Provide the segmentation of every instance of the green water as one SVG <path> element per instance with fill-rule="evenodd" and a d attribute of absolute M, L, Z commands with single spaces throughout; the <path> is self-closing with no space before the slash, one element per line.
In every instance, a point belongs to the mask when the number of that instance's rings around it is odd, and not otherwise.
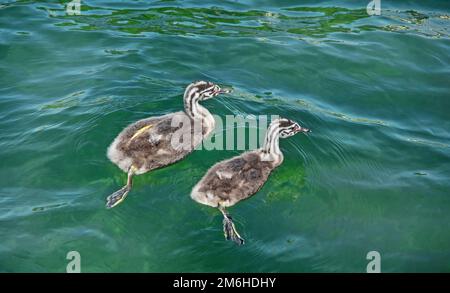
<path fill-rule="evenodd" d="M 74 250 L 81 254 L 81 272 L 366 272 L 368 251 L 377 250 L 381 255 L 381 269 L 385 272 L 450 272 L 450 34 L 450 3 L 446 1 L 382 1 L 382 15 L 369 17 L 366 10 L 367 1 L 147 1 L 82 1 L 81 15 L 66 15 L 65 1 L 1 1 L 0 17 L 0 272 L 66 272 L 67 252 Z M 123 127 L 136 120 L 181 110 L 184 86 L 201 78 L 234 88 L 232 95 L 207 101 L 204 105 L 213 113 L 222 117 L 234 114 L 278 114 L 292 119 L 313 130 L 310 136 L 297 135 L 280 143 L 286 159 L 256 196 L 229 209 L 246 244 L 240 248 L 223 239 L 222 217 L 218 211 L 198 204 L 189 198 L 190 190 L 211 165 L 240 151 L 197 151 L 177 164 L 137 177 L 132 192 L 120 206 L 111 210 L 104 209 L 105 197 L 124 184 L 127 176 L 106 158 L 106 149 Z"/>

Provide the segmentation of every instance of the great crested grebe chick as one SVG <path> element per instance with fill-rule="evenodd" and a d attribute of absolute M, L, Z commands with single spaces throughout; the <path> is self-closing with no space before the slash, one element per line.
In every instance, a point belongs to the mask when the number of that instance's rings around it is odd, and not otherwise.
<path fill-rule="evenodd" d="M 176 162 L 182 159 L 194 150 L 202 141 L 206 137 L 214 130 L 215 124 L 214 118 L 208 110 L 199 104 L 200 101 L 206 100 L 221 94 L 230 92 L 230 89 L 223 89 L 212 82 L 200 81 L 189 84 L 184 93 L 184 111 L 169 114 L 157 117 L 152 117 L 137 121 L 126 127 L 115 139 L 108 149 L 107 154 L 108 158 L 121 169 L 128 174 L 127 184 L 119 190 L 107 197 L 106 207 L 111 208 L 123 201 L 131 189 L 133 176 L 145 173 L 154 169 L 160 168 Z M 191 139 L 188 146 L 184 145 L 174 148 L 172 140 L 174 133 L 182 137 L 190 137 Z M 183 127 L 182 123 L 174 123 L 178 126 L 174 126 L 173 119 L 180 121 L 187 121 L 191 123 L 191 127 Z M 201 124 L 201 128 L 196 126 Z"/>
<path fill-rule="evenodd" d="M 226 208 L 234 205 L 240 201 L 249 198 L 259 190 L 267 180 L 271 172 L 283 162 L 283 155 L 279 147 L 279 138 L 287 138 L 299 132 L 307 133 L 311 130 L 302 127 L 295 122 L 287 119 L 282 118 L 273 121 L 268 127 L 264 144 L 262 148 L 246 152 L 238 156 L 220 162 L 211 167 L 204 176 L 193 189 L 191 193 L 191 198 L 202 204 L 217 208 L 220 210 L 224 217 L 223 223 L 224 227 L 224 233 L 227 240 L 231 240 L 240 245 L 244 244 L 244 240 L 237 232 L 231 217 L 226 211 Z"/>

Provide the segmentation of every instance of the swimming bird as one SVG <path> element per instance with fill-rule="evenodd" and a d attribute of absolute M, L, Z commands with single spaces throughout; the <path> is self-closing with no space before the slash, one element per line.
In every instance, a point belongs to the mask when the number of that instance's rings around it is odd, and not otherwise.
<path fill-rule="evenodd" d="M 132 180 L 134 175 L 139 175 L 155 169 L 163 167 L 181 160 L 195 149 L 213 130 L 215 126 L 214 118 L 208 110 L 198 103 L 221 94 L 230 93 L 231 89 L 223 89 L 215 83 L 203 81 L 197 81 L 188 85 L 184 93 L 184 111 L 169 114 L 157 117 L 152 117 L 140 120 L 127 126 L 115 139 L 109 147 L 107 153 L 108 158 L 128 175 L 127 182 L 122 188 L 107 197 L 106 208 L 113 208 L 125 199 L 132 187 Z"/>
<path fill-rule="evenodd" d="M 267 180 L 271 172 L 283 162 L 283 155 L 279 147 L 279 138 L 287 138 L 299 132 L 308 133 L 310 130 L 289 119 L 281 118 L 272 121 L 267 130 L 263 147 L 258 149 L 242 153 L 241 155 L 220 162 L 211 167 L 204 176 L 194 187 L 191 193 L 191 198 L 199 203 L 219 209 L 224 218 L 223 223 L 225 238 L 233 241 L 240 245 L 244 244 L 244 240 L 239 234 L 236 229 L 231 216 L 227 213 L 226 208 L 234 205 L 239 202 L 252 196 L 262 187 Z"/>

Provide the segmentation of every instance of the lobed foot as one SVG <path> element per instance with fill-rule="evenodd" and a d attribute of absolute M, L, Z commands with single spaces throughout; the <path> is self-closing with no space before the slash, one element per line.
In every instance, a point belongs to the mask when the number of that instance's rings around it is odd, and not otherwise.
<path fill-rule="evenodd" d="M 129 187 L 128 186 L 124 186 L 124 187 L 117 191 L 107 197 L 106 201 L 106 208 L 110 209 L 116 206 L 122 202 L 126 197 L 129 191 Z"/>
<path fill-rule="evenodd" d="M 234 242 L 239 245 L 243 245 L 244 244 L 244 240 L 238 233 L 232 220 L 231 216 L 227 215 L 224 216 L 223 225 L 225 238 L 228 240 L 232 240 Z"/>

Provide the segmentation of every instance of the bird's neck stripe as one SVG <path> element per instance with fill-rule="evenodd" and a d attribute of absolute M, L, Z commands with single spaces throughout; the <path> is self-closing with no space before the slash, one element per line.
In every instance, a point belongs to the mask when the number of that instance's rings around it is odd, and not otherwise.
<path fill-rule="evenodd" d="M 267 132 L 264 145 L 263 148 L 266 153 L 271 153 L 278 154 L 280 153 L 279 146 L 279 129 L 278 124 L 271 124 L 268 129 Z"/>
<path fill-rule="evenodd" d="M 185 109 L 186 113 L 193 118 L 196 117 L 202 117 L 202 114 L 200 110 L 200 106 L 198 103 L 200 96 L 201 95 L 195 95 L 195 93 L 198 89 L 196 87 L 192 87 L 194 88 L 189 89 L 185 95 L 185 101 L 184 99 Z"/>

